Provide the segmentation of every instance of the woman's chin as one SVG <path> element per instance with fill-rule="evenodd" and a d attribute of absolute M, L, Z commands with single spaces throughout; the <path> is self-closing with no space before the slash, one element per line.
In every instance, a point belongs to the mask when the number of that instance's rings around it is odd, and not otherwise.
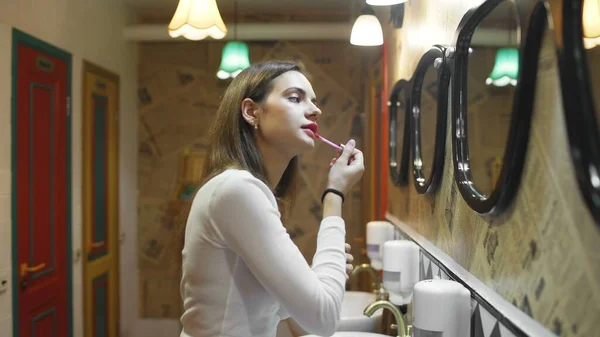
<path fill-rule="evenodd" d="M 296 147 L 296 154 L 294 155 L 303 155 L 301 154 L 307 153 L 313 150 L 315 146 L 315 141 L 312 139 L 306 139 L 308 140 L 303 140 L 301 144 L 300 143 L 298 147 Z"/>
<path fill-rule="evenodd" d="M 306 147 L 307 151 L 314 149 L 314 148 L 316 144 L 315 140 L 311 138 L 306 141 Z"/>

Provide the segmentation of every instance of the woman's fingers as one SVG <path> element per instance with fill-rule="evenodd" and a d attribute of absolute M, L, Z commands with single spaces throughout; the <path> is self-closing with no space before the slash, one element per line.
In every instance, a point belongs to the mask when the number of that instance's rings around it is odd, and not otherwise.
<path fill-rule="evenodd" d="M 351 248 L 350 244 L 346 243 L 345 243 L 346 263 L 346 271 L 348 275 L 350 275 L 354 268 L 354 267 L 352 263 L 354 259 L 353 255 L 351 253 L 350 255 Z"/>

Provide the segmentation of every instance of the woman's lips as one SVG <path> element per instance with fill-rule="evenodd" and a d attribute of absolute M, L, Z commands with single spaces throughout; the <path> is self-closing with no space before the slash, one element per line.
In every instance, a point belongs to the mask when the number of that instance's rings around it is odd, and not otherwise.
<path fill-rule="evenodd" d="M 313 135 L 317 133 L 318 129 L 318 125 L 316 123 L 312 123 L 307 125 L 302 126 L 303 129 L 311 131 Z"/>
<path fill-rule="evenodd" d="M 310 136 L 314 138 L 316 137 L 314 132 L 311 129 L 305 128 L 302 129 Z"/>

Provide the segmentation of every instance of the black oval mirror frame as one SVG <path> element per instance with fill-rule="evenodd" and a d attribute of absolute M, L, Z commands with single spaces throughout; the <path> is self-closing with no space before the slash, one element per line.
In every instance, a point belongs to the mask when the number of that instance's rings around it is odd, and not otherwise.
<path fill-rule="evenodd" d="M 409 82 L 402 79 L 396 83 L 392 89 L 388 103 L 389 111 L 389 169 L 393 183 L 397 186 L 405 186 L 408 182 L 408 171 L 410 152 L 410 131 L 409 116 L 406 110 L 410 105 L 407 101 L 408 99 L 407 91 L 409 90 Z M 404 122 L 403 127 L 402 139 L 398 139 L 398 118 L 403 118 Z M 397 148 L 401 143 L 402 149 L 400 158 L 397 158 Z M 404 107 L 400 102 L 404 101 Z"/>
<path fill-rule="evenodd" d="M 460 193 L 472 209 L 481 215 L 496 215 L 505 210 L 516 194 L 521 179 L 528 143 L 537 77 L 538 59 L 544 32 L 550 18 L 554 29 L 566 126 L 577 181 L 584 199 L 596 223 L 600 228 L 600 137 L 591 88 L 582 38 L 583 34 L 582 20 L 583 2 L 578 0 L 554 0 L 532 1 L 533 10 L 524 8 L 518 9 L 522 27 L 528 27 L 519 49 L 520 59 L 518 82 L 513 104 L 509 135 L 503 161 L 503 166 L 494 191 L 487 198 L 477 191 L 470 178 L 466 106 L 468 61 L 470 42 L 474 31 L 487 15 L 504 0 L 487 0 L 479 6 L 468 11 L 463 17 L 457 29 L 453 47 L 446 50 L 445 58 L 450 61 L 453 90 L 452 97 L 452 139 L 454 175 Z M 406 136 L 410 131 L 405 120 L 402 158 L 399 171 L 396 159 L 396 149 L 390 140 L 390 172 L 395 183 L 400 186 L 407 184 L 408 157 Z M 392 118 L 397 118 L 397 111 L 393 104 L 395 96 L 411 83 L 401 79 L 394 87 L 390 101 L 390 139 L 396 139 L 396 129 L 392 130 Z M 405 118 L 409 117 L 410 111 L 405 111 Z"/>
<path fill-rule="evenodd" d="M 427 194 L 435 191 L 443 176 L 443 169 L 445 154 L 445 146 L 447 122 L 448 98 L 448 92 L 450 80 L 450 71 L 445 59 L 445 48 L 441 46 L 432 46 L 421 58 L 417 66 L 412 80 L 411 105 L 410 111 L 412 131 L 413 175 L 415 187 L 418 193 L 423 194 Z M 433 160 L 429 177 L 426 177 L 423 168 L 422 148 L 421 143 L 423 135 L 421 127 L 421 102 L 424 78 L 430 67 L 434 67 L 437 71 L 437 78 L 436 82 L 437 88 L 437 93 L 435 137 Z M 415 166 L 415 162 L 421 163 Z"/>
<path fill-rule="evenodd" d="M 582 19 L 583 11 L 583 1 L 571 0 L 548 0 L 546 4 L 553 22 L 560 74 L 561 90 L 568 138 L 577 181 L 584 199 L 598 227 L 600 227 L 600 132 L 596 118 L 594 103 L 589 75 L 589 70 L 582 39 L 583 35 Z"/>
<path fill-rule="evenodd" d="M 516 194 L 522 174 L 528 143 L 537 76 L 538 62 L 538 57 L 545 26 L 545 13 L 543 4 L 538 3 L 533 11 L 526 33 L 519 49 L 520 56 L 519 73 L 513 105 L 509 133 L 503 157 L 503 165 L 494 189 L 489 196 L 482 195 L 473 183 L 470 172 L 468 141 L 467 108 L 467 76 L 469 49 L 473 33 L 477 27 L 490 12 L 502 2 L 512 0 L 488 0 L 466 14 L 459 25 L 454 43 L 455 49 L 453 57 L 452 77 L 453 81 L 452 114 L 452 143 L 453 150 L 454 176 L 459 190 L 464 199 L 474 211 L 482 215 L 495 215 L 506 209 Z"/>

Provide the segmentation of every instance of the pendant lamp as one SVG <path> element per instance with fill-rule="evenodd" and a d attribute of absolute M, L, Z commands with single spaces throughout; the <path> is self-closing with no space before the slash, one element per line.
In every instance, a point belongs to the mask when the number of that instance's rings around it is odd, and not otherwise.
<path fill-rule="evenodd" d="M 519 51 L 515 48 L 500 48 L 496 54 L 495 63 L 492 72 L 486 80 L 486 84 L 488 85 L 492 84 L 499 87 L 508 85 L 509 84 L 516 86 L 519 72 Z"/>
<path fill-rule="evenodd" d="M 382 28 L 373 10 L 370 6 L 366 6 L 361 12 L 361 15 L 356 20 L 352 28 L 350 42 L 352 45 L 363 46 L 375 46 L 383 44 L 383 35 Z"/>
<path fill-rule="evenodd" d="M 230 41 L 224 46 L 222 53 L 222 58 L 220 66 L 217 73 L 217 78 L 224 80 L 230 78 L 234 78 L 243 70 L 250 66 L 249 55 L 249 49 L 246 43 L 239 41 Z"/>
<path fill-rule="evenodd" d="M 386 6 L 400 4 L 405 2 L 408 0 L 368 0 L 365 2 L 369 5 L 376 6 Z"/>
<path fill-rule="evenodd" d="M 174 38 L 181 36 L 187 39 L 196 41 L 204 39 L 209 36 L 215 39 L 221 39 L 225 37 L 227 30 L 220 14 L 215 0 L 179 0 L 177 8 L 168 27 L 169 35 Z"/>
<path fill-rule="evenodd" d="M 584 0 L 583 5 L 582 23 L 583 27 L 583 37 L 584 47 L 587 49 L 595 48 L 593 47 L 600 45 L 600 0 Z"/>
<path fill-rule="evenodd" d="M 223 49 L 221 62 L 217 74 L 217 78 L 224 80 L 230 78 L 234 78 L 243 70 L 250 66 L 249 53 L 248 45 L 242 41 L 237 41 L 237 1 L 234 4 L 234 39 L 226 44 Z"/>
<path fill-rule="evenodd" d="M 501 48 L 496 52 L 495 63 L 491 73 L 486 80 L 487 85 L 491 84 L 500 87 L 510 84 L 516 87 L 519 73 L 519 69 L 520 57 L 518 48 L 504 47 L 506 48 Z M 512 46 L 512 30 L 509 24 L 506 28 L 508 33 L 507 37 L 507 46 Z M 506 17 L 510 18 L 513 7 L 507 7 L 508 12 Z M 519 40 L 519 32 L 517 29 L 517 40 Z"/>

